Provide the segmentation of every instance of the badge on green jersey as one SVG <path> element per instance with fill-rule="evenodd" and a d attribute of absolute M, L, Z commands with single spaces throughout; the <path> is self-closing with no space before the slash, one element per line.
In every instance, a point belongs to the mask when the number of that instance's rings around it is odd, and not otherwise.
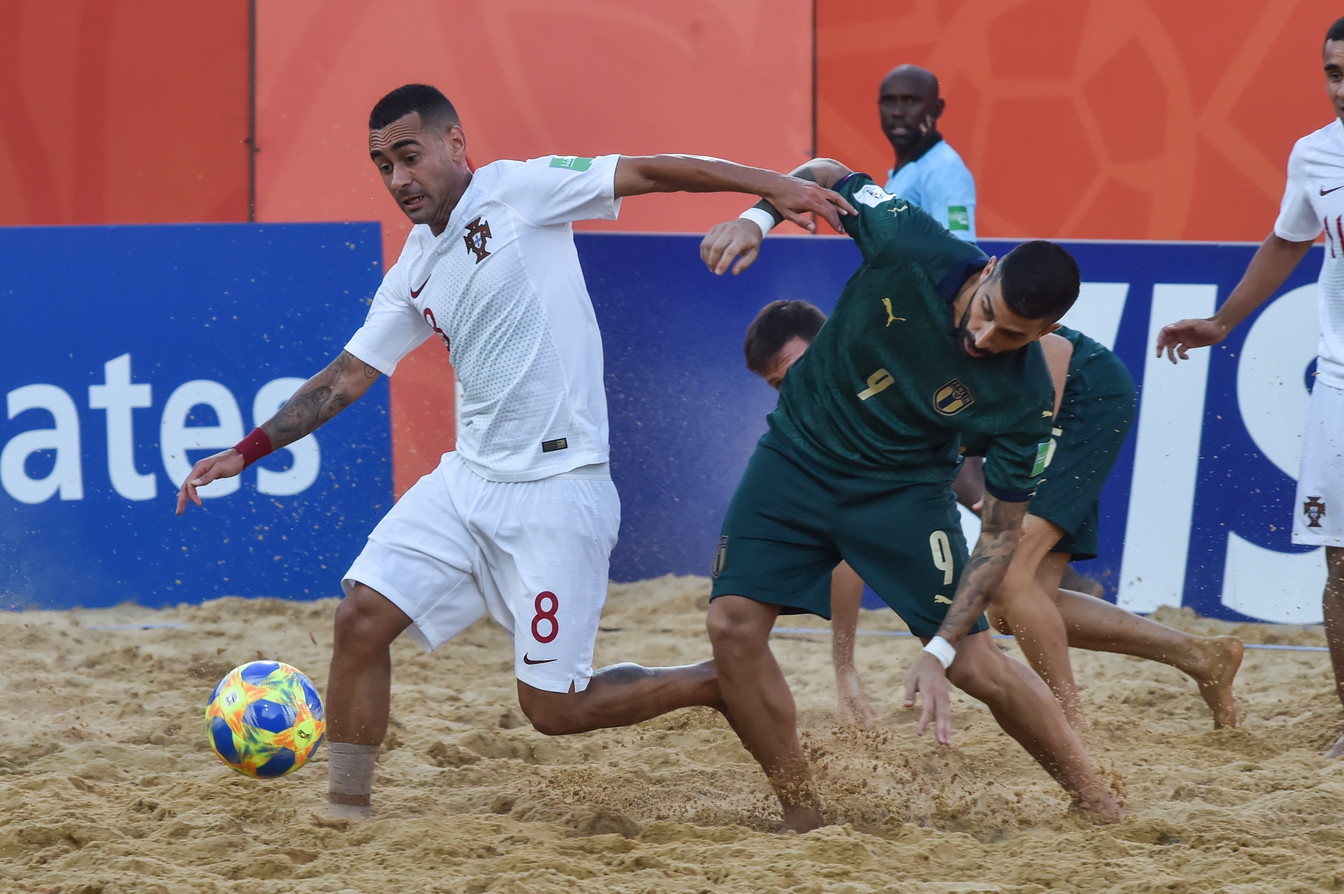
<path fill-rule="evenodd" d="M 1036 477 L 1042 474 L 1050 462 L 1052 442 L 1048 441 L 1038 445 L 1036 457 L 1029 477 Z"/>
<path fill-rule="evenodd" d="M 572 156 L 553 156 L 549 166 L 553 168 L 563 168 L 581 172 L 589 170 L 593 160 L 593 158 Z"/>
<path fill-rule="evenodd" d="M 951 231 L 970 231 L 970 217 L 968 208 L 965 206 L 948 206 L 948 229 Z"/>

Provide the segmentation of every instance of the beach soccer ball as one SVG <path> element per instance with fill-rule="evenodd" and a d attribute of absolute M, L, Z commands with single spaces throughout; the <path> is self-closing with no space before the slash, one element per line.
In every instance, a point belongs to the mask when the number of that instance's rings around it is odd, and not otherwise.
<path fill-rule="evenodd" d="M 288 664 L 269 660 L 258 660 L 234 668 L 213 689 L 205 711 L 206 736 L 220 759 L 238 772 L 256 778 L 273 778 L 285 775 L 299 768 L 314 754 L 324 734 L 323 706 L 315 687 L 303 673 Z"/>

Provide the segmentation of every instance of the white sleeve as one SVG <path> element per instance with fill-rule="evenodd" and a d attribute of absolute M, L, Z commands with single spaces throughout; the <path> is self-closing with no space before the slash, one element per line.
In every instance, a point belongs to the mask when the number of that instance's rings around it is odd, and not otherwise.
<path fill-rule="evenodd" d="M 432 334 L 432 328 L 419 314 L 410 300 L 407 270 L 400 262 L 389 269 L 376 293 L 363 324 L 346 344 L 345 350 L 385 375 L 392 375 L 399 361 Z"/>
<path fill-rule="evenodd" d="M 536 226 L 546 226 L 588 219 L 616 219 L 620 206 L 620 199 L 614 196 L 614 177 L 619 155 L 608 155 L 592 158 L 569 156 L 547 156 L 528 160 L 512 170 L 501 181 L 496 195 L 528 222 Z"/>
<path fill-rule="evenodd" d="M 1321 232 L 1324 225 L 1310 202 L 1309 187 L 1305 173 L 1302 141 L 1298 141 L 1289 158 L 1287 180 L 1279 214 L 1274 226 L 1274 233 L 1282 239 L 1293 242 L 1313 241 Z"/>

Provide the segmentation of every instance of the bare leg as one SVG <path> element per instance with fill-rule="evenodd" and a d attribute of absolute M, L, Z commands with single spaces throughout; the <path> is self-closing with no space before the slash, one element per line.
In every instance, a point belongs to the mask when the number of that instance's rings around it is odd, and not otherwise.
<path fill-rule="evenodd" d="M 720 693 L 714 662 L 706 661 L 689 666 L 648 668 L 632 663 L 621 663 L 596 670 L 583 691 L 555 692 L 538 689 L 520 681 L 517 685 L 520 706 L 534 727 L 545 735 L 564 735 L 632 725 L 680 708 L 695 706 L 708 706 L 726 712 Z"/>
<path fill-rule="evenodd" d="M 737 735 L 765 772 L 782 806 L 784 831 L 806 832 L 823 824 L 821 806 L 798 735 L 796 709 L 788 684 L 768 645 L 770 631 L 779 612 L 777 607 L 731 595 L 718 597 L 710 605 L 707 622 L 723 698 L 732 714 Z"/>
<path fill-rule="evenodd" d="M 1337 693 L 1344 704 L 1344 547 L 1325 547 L 1327 570 L 1327 580 L 1323 594 L 1323 604 L 1325 632 L 1330 653 Z M 1329 758 L 1344 758 L 1344 734 L 1322 756 Z"/>
<path fill-rule="evenodd" d="M 832 573 L 831 598 L 832 620 L 832 657 L 835 670 L 838 695 L 838 712 L 841 723 L 861 727 L 871 727 L 875 717 L 873 709 L 864 691 L 854 663 L 855 640 L 864 584 L 856 572 L 846 563 L 841 562 Z"/>
<path fill-rule="evenodd" d="M 1068 632 L 1068 644 L 1075 648 L 1129 655 L 1166 664 L 1186 673 L 1198 684 L 1201 695 L 1212 712 L 1215 728 L 1235 727 L 1238 721 L 1232 683 L 1241 663 L 1244 646 L 1236 636 L 1196 636 L 1131 613 L 1111 603 L 1065 589 L 1057 590 L 1056 602 Z"/>
<path fill-rule="evenodd" d="M 1068 652 L 1069 640 L 1065 624 L 1054 599 L 1063 565 L 1049 565 L 1043 575 L 1042 569 L 1050 550 L 1064 533 L 1059 527 L 1039 517 L 1028 514 L 1024 520 L 1022 537 L 1002 582 L 992 595 L 987 613 L 997 629 L 1014 636 L 1031 666 L 1046 682 L 1059 700 L 1070 724 L 1079 729 L 1083 721 L 1081 699 L 1073 676 Z"/>
<path fill-rule="evenodd" d="M 1041 679 L 1026 666 L 1009 658 L 996 648 L 987 631 L 964 638 L 948 674 L 951 682 L 988 706 L 1002 729 L 1020 743 L 1071 796 L 1074 810 L 1097 822 L 1116 822 L 1123 812 L 1112 791 L 1106 786 L 1065 717 L 1057 700 Z"/>
<path fill-rule="evenodd" d="M 1098 599 L 1104 599 L 1106 595 L 1105 587 L 1098 581 L 1079 572 L 1070 564 L 1065 564 L 1060 583 L 1060 588 L 1082 593 Z"/>
<path fill-rule="evenodd" d="M 369 746 L 380 746 L 386 734 L 390 709 L 391 665 L 390 644 L 410 623 L 410 619 L 382 595 L 362 584 L 357 584 L 337 608 L 334 627 L 334 641 L 326 694 L 326 737 L 329 742 Z M 368 808 L 371 802 L 370 794 L 328 791 L 331 804 Z"/>

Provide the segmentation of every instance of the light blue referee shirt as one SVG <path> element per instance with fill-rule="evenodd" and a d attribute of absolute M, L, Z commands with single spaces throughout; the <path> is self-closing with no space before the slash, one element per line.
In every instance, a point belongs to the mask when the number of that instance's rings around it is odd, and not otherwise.
<path fill-rule="evenodd" d="M 945 140 L 940 139 L 926 152 L 894 173 L 890 172 L 885 188 L 887 193 L 909 200 L 938 220 L 954 235 L 968 242 L 976 241 L 975 217 L 976 195 L 974 178 L 960 156 Z"/>

